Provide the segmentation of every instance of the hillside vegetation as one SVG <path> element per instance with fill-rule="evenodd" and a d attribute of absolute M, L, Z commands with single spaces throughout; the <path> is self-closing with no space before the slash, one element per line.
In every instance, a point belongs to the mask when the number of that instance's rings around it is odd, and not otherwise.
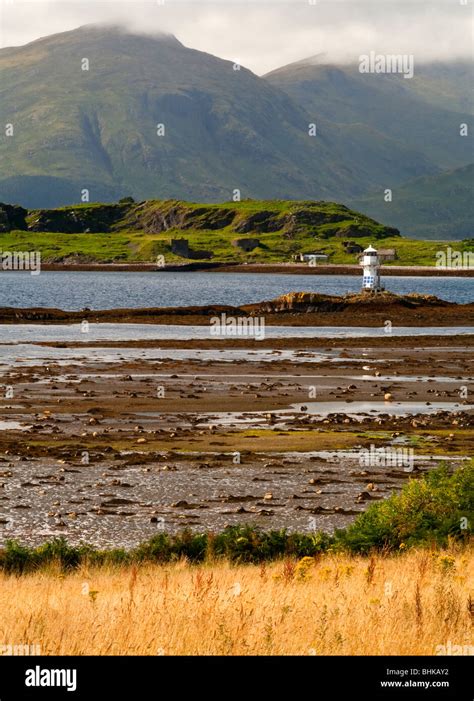
<path fill-rule="evenodd" d="M 388 172 L 383 173 L 378 185 L 360 198 L 345 199 L 348 203 L 387 223 L 397 227 L 405 236 L 426 239 L 461 239 L 473 236 L 474 169 L 470 135 L 460 135 L 460 128 L 464 123 L 471 134 L 473 125 L 474 103 L 467 87 L 472 79 L 472 63 L 468 61 L 438 62 L 416 65 L 413 78 L 405 81 L 399 75 L 360 73 L 356 61 L 346 65 L 328 64 L 323 54 L 279 68 L 265 76 L 268 82 L 284 91 L 301 107 L 321 118 L 335 119 L 348 138 L 344 142 L 344 153 L 359 159 L 369 171 L 374 169 L 373 158 L 385 153 L 391 169 L 397 168 L 397 160 L 404 158 L 407 165 L 417 156 L 410 174 L 403 183 L 388 184 Z M 393 202 L 384 201 L 384 190 L 387 186 L 393 189 Z M 367 145 L 360 151 L 360 142 L 365 140 Z M 433 167 L 427 173 L 427 164 Z"/>
<path fill-rule="evenodd" d="M 376 186 L 385 159 L 377 158 L 378 172 L 366 174 L 354 160 L 348 162 L 333 158 L 340 129 L 327 121 L 322 138 L 316 139 L 307 133 L 313 118 L 282 92 L 244 67 L 236 71 L 232 62 L 186 47 L 172 35 L 145 36 L 116 27 L 91 25 L 36 40 L 24 46 L 0 49 L 1 123 L 14 125 L 14 134 L 0 141 L 0 199 L 19 202 L 25 206 L 51 206 L 79 202 L 83 188 L 89 189 L 91 200 L 112 201 L 129 193 L 137 198 L 187 198 L 215 202 L 232 196 L 235 187 L 241 189 L 242 196 L 291 198 L 302 197 L 338 198 L 343 194 L 362 194 L 365 189 L 362 180 Z M 397 168 L 398 182 L 411 176 L 414 170 L 401 162 Z"/>
<path fill-rule="evenodd" d="M 126 262 L 130 263 L 155 262 L 162 255 L 166 264 L 187 263 L 193 260 L 211 260 L 215 262 L 292 262 L 294 255 L 301 253 L 323 253 L 329 256 L 328 262 L 336 264 L 353 264 L 357 262 L 357 254 L 347 249 L 347 242 L 363 247 L 375 243 L 380 249 L 395 248 L 397 256 L 391 264 L 436 265 L 436 252 L 443 248 L 439 243 L 411 240 L 400 237 L 399 232 L 341 204 L 330 202 L 272 200 L 268 201 L 248 200 L 218 204 L 199 204 L 173 200 L 152 200 L 136 203 L 128 197 L 117 204 L 88 204 L 52 209 L 27 209 L 0 204 L 0 245 L 3 250 L 40 250 L 44 262 L 61 263 Z M 189 252 L 173 249 L 171 240 L 186 239 Z M 467 243 L 456 243 L 456 250 L 469 250 Z M 253 250 L 246 250 L 237 243 L 249 241 Z"/>
<path fill-rule="evenodd" d="M 348 137 L 343 145 L 351 152 L 357 151 L 359 144 L 350 142 L 350 134 L 364 136 L 367 147 L 363 157 L 366 165 L 370 164 L 372 153 L 371 142 L 377 144 L 377 151 L 382 153 L 384 143 L 390 160 L 390 168 L 397 167 L 397 160 L 404 155 L 407 161 L 417 155 L 411 177 L 426 175 L 426 165 L 431 163 L 433 175 L 439 169 L 457 168 L 473 160 L 467 137 L 460 137 L 459 125 L 466 122 L 471 130 L 474 105 L 468 86 L 472 80 L 472 63 L 467 61 L 416 63 L 413 78 L 406 80 L 399 74 L 381 73 L 360 73 L 358 60 L 339 65 L 328 63 L 324 55 L 312 57 L 279 68 L 264 76 L 270 84 L 284 91 L 301 107 L 321 118 L 336 121 Z"/>
<path fill-rule="evenodd" d="M 359 207 L 372 216 L 378 217 L 400 229 L 404 235 L 427 239 L 453 239 L 472 238 L 474 233 L 474 163 L 436 176 L 428 176 L 417 178 L 397 188 L 392 202 L 385 203 L 382 190 L 353 202 L 354 206 Z"/>

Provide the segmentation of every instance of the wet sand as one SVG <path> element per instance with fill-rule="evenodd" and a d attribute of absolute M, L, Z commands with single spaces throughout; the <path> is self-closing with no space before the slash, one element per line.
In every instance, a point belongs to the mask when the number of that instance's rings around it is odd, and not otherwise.
<path fill-rule="evenodd" d="M 11 345 L 0 363 L 4 389 L 12 388 L 0 404 L 0 538 L 37 543 L 62 534 L 71 542 L 85 541 L 103 546 L 131 546 L 161 530 L 176 531 L 185 526 L 198 530 L 219 530 L 227 524 L 252 523 L 268 528 L 333 530 L 350 522 L 369 504 L 399 489 L 408 478 L 418 476 L 447 457 L 454 468 L 472 453 L 474 428 L 472 336 L 361 339 L 213 339 L 186 341 L 48 343 Z M 401 459 L 413 450 L 413 464 L 363 466 L 360 449 L 373 447 L 399 449 Z M 357 402 L 370 403 L 362 411 Z"/>

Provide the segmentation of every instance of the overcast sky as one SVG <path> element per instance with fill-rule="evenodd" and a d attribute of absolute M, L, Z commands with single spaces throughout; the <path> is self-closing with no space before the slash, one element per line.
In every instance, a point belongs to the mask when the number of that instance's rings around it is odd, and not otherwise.
<path fill-rule="evenodd" d="M 199 0 L 163 0 L 127 2 L 112 0 L 87 2 L 71 0 L 0 0 L 0 46 L 21 45 L 40 37 L 96 22 L 120 23 L 130 29 L 148 32 L 164 31 L 175 34 L 183 44 L 241 63 L 259 75 L 290 62 L 324 52 L 329 61 L 344 61 L 373 50 L 378 53 L 406 53 L 415 55 L 415 61 L 472 57 L 473 0 L 442 0 L 315 0 L 290 0 L 216 0 L 210 3 Z"/>

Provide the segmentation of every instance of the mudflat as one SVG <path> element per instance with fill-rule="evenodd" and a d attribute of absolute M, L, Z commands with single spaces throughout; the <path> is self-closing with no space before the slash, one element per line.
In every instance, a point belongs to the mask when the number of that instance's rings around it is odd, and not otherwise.
<path fill-rule="evenodd" d="M 252 523 L 267 528 L 331 531 L 350 522 L 372 502 L 400 489 L 404 482 L 446 460 L 455 467 L 473 452 L 474 408 L 469 398 L 474 376 L 472 357 L 473 336 L 312 339 L 292 338 L 256 340 L 247 338 L 137 341 L 88 341 L 86 333 L 83 341 L 13 344 L 0 360 L 6 394 L 0 409 L 0 538 L 36 544 L 62 534 L 72 543 L 83 541 L 103 546 L 132 546 L 160 530 L 219 530 L 227 524 Z M 397 460 L 364 461 L 378 449 Z"/>

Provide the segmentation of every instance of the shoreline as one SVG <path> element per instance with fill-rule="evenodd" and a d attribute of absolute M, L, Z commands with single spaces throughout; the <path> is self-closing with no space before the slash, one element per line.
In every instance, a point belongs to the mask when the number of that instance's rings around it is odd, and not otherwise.
<path fill-rule="evenodd" d="M 59 263 L 42 263 L 41 270 L 45 272 L 192 272 L 247 273 L 270 274 L 327 275 L 361 275 L 361 265 L 325 265 L 311 266 L 307 264 L 279 263 L 257 263 L 239 264 L 231 263 L 193 262 L 159 267 L 153 263 L 96 263 L 63 264 Z M 456 269 L 447 269 L 424 266 L 381 266 L 381 275 L 386 276 L 454 277 L 474 277 L 474 270 Z"/>
<path fill-rule="evenodd" d="M 375 295 L 361 293 L 342 296 L 335 296 L 304 292 L 291 292 L 274 299 L 236 306 L 216 304 L 199 306 L 128 308 L 65 310 L 57 308 L 35 307 L 22 308 L 16 307 L 0 307 L 0 323 L 8 325 L 33 323 L 60 324 L 87 321 L 91 323 L 134 323 L 164 325 L 208 325 L 212 320 L 234 320 L 238 326 L 237 319 L 264 319 L 264 324 L 269 326 L 322 327 L 328 326 L 361 327 L 373 327 L 384 326 L 388 319 L 394 326 L 423 327 L 438 327 L 471 326 L 474 315 L 474 302 L 463 304 L 445 301 L 431 295 L 397 295 L 385 292 Z M 247 334 L 233 333 L 234 337 Z"/>

